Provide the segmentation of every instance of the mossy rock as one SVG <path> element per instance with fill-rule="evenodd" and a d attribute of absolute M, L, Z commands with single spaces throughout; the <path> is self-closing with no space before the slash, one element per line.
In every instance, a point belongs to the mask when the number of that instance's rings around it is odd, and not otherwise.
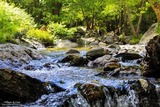
<path fill-rule="evenodd" d="M 65 53 L 68 54 L 76 54 L 80 53 L 78 50 L 74 49 L 70 49 Z"/>
<path fill-rule="evenodd" d="M 110 63 L 106 63 L 104 69 L 106 71 L 110 71 L 115 69 L 120 68 L 121 64 L 120 66 L 120 63 L 116 62 L 108 62 Z"/>
<path fill-rule="evenodd" d="M 67 56 L 60 61 L 60 62 L 64 63 L 68 63 L 72 66 L 83 66 L 87 64 L 88 62 L 88 60 L 87 59 L 82 57 L 78 55 L 67 55 Z"/>
<path fill-rule="evenodd" d="M 86 55 L 87 59 L 91 60 L 95 60 L 95 59 L 104 55 L 105 55 L 105 51 L 104 48 L 97 48 L 93 49 L 87 52 Z"/>
<path fill-rule="evenodd" d="M 87 99 L 88 102 L 96 101 L 101 99 L 105 99 L 105 97 L 103 89 L 104 87 L 102 85 L 92 84 L 81 84 L 80 86 L 79 84 L 78 90 L 81 94 L 82 95 L 83 95 L 85 99 Z"/>

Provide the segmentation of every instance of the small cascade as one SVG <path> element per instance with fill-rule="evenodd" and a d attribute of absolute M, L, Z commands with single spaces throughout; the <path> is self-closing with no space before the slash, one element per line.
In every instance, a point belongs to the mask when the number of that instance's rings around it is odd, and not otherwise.
<path fill-rule="evenodd" d="M 160 105 L 160 84 L 154 84 L 156 88 L 156 90 L 158 97 L 158 105 Z"/>
<path fill-rule="evenodd" d="M 118 96 L 116 93 L 114 98 L 116 99 L 116 107 L 138 107 L 139 101 L 138 96 L 134 90 L 129 90 L 128 93 L 128 95 L 126 95 Z"/>
<path fill-rule="evenodd" d="M 94 101 L 89 102 L 89 100 L 88 102 L 86 98 L 84 98 L 84 97 L 81 93 L 77 93 L 77 97 L 73 99 L 72 97 L 70 101 L 70 106 L 73 107 L 139 107 L 139 101 L 138 96 L 134 90 L 128 90 L 128 92 L 123 95 L 122 93 L 122 95 L 118 95 L 119 92 L 118 91 L 113 93 L 114 92 L 108 91 L 110 90 L 105 87 L 103 90 L 105 95 L 105 98 L 103 99 L 98 99 Z"/>
<path fill-rule="evenodd" d="M 139 60 L 129 60 L 127 61 L 120 61 L 119 63 L 123 66 L 141 66 L 139 64 Z"/>
<path fill-rule="evenodd" d="M 81 106 L 86 107 L 92 107 L 90 105 L 84 97 L 78 92 L 77 94 L 77 98 L 71 98 L 70 102 L 70 106 L 77 107 L 83 107 Z"/>
<path fill-rule="evenodd" d="M 27 104 L 23 104 L 22 107 L 158 107 L 160 104 L 160 87 L 159 83 L 153 85 L 145 78 L 138 76 L 136 78 L 132 76 L 128 76 L 128 78 L 116 77 L 105 77 L 95 76 L 100 72 L 96 69 L 91 69 L 86 67 L 82 67 L 68 66 L 63 63 L 58 63 L 59 59 L 61 59 L 66 56 L 62 50 L 58 52 L 48 52 L 46 58 L 41 60 L 35 60 L 29 63 L 28 66 L 24 65 L 19 72 L 24 73 L 34 78 L 36 78 L 46 83 L 46 87 L 48 91 L 48 95 L 43 95 L 36 101 L 32 103 Z M 139 65 L 137 64 L 139 59 L 134 60 L 122 61 L 120 58 L 119 61 L 124 68 L 124 73 L 129 73 L 127 72 L 132 71 Z M 131 66 L 131 68 L 127 68 L 126 66 Z M 34 69 L 31 69 L 33 65 Z M 83 52 L 81 55 L 85 54 Z M 122 68 L 121 66 L 121 70 L 123 70 Z"/>

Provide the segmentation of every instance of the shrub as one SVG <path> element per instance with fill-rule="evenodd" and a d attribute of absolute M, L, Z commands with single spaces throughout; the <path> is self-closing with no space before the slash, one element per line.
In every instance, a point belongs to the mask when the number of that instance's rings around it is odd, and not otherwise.
<path fill-rule="evenodd" d="M 160 23 L 158 23 L 158 26 L 156 28 L 156 33 L 160 34 Z"/>
<path fill-rule="evenodd" d="M 27 34 L 26 32 L 27 38 L 31 39 L 34 38 L 38 40 L 40 42 L 46 46 L 48 46 L 53 45 L 54 41 L 54 38 L 49 32 L 37 29 L 32 29 L 28 30 Z"/>
<path fill-rule="evenodd" d="M 52 24 L 51 22 L 48 26 L 48 30 L 52 33 L 51 34 L 58 38 L 64 39 L 65 37 L 65 39 L 68 38 L 73 38 L 74 34 L 74 32 L 77 30 L 74 28 L 69 28 L 71 29 L 66 28 L 66 25 L 61 24 L 52 22 Z"/>
<path fill-rule="evenodd" d="M 138 36 L 138 37 L 133 36 L 130 40 L 130 44 L 135 44 L 139 43 L 140 40 L 143 35 L 141 34 L 139 35 Z"/>
<path fill-rule="evenodd" d="M 3 43 L 9 41 L 13 39 L 16 32 L 19 32 L 23 30 L 23 29 L 27 29 L 31 27 L 33 27 L 34 23 L 33 18 L 32 20 L 31 16 L 24 12 L 25 11 L 21 9 L 10 5 L 9 4 L 2 1 L 0 1 L 0 43 Z"/>

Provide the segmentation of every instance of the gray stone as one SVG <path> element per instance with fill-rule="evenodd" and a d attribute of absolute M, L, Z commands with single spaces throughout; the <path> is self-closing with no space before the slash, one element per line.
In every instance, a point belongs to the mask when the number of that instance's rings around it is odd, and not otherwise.
<path fill-rule="evenodd" d="M 106 54 L 105 53 L 105 52 L 103 48 L 95 48 L 91 50 L 86 53 L 86 55 L 87 59 L 92 60 L 93 60 Z"/>
<path fill-rule="evenodd" d="M 158 25 L 158 23 L 155 23 L 151 25 L 151 26 L 145 34 L 144 34 L 139 42 L 139 44 L 143 45 L 147 45 L 150 40 L 157 35 L 158 35 L 156 32 L 156 28 Z"/>
<path fill-rule="evenodd" d="M 44 86 L 42 82 L 41 81 L 34 78 L 28 76 L 22 73 L 7 69 L 0 69 L 0 99 L 3 101 L 19 101 L 20 103 L 29 102 L 37 100 L 40 96 L 47 93 L 47 91 Z"/>

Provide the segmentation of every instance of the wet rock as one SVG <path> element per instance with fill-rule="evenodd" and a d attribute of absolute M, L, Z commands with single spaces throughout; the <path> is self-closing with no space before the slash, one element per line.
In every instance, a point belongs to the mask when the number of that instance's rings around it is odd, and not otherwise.
<path fill-rule="evenodd" d="M 87 83 L 81 84 L 77 84 L 76 87 L 78 87 L 78 91 L 80 94 L 80 95 L 78 94 L 77 102 L 79 102 L 78 104 L 87 106 L 91 106 L 91 107 L 95 105 L 98 107 L 110 107 L 108 106 L 115 107 L 135 107 L 133 106 L 140 107 L 158 107 L 159 105 L 157 101 L 157 96 L 155 88 L 156 87 L 147 80 L 143 79 L 134 79 L 132 80 L 127 80 L 123 82 L 123 83 L 116 86 L 103 86 L 105 85 Z"/>
<path fill-rule="evenodd" d="M 78 46 L 78 44 L 70 41 L 71 40 L 57 40 L 56 43 L 57 41 L 56 46 L 56 47 L 61 48 L 74 48 Z"/>
<path fill-rule="evenodd" d="M 9 69 L 10 65 L 11 65 L 15 67 L 19 67 L 23 65 L 24 64 L 28 64 L 31 60 L 38 59 L 42 59 L 43 57 L 39 52 L 33 49 L 23 46 L 12 44 L 8 43 L 10 44 L 1 44 L 0 47 L 0 60 L 2 60 L 2 62 L 6 63 L 6 66 L 7 64 Z"/>
<path fill-rule="evenodd" d="M 103 37 L 103 41 L 101 41 L 107 44 L 112 44 L 119 41 L 118 35 L 117 37 L 114 32 L 110 32 L 108 33 Z"/>
<path fill-rule="evenodd" d="M 64 63 L 68 62 L 71 66 L 83 66 L 87 64 L 88 62 L 88 60 L 87 59 L 82 57 L 78 55 L 68 55 L 59 62 Z"/>
<path fill-rule="evenodd" d="M 29 47 L 35 49 L 40 50 L 45 49 L 46 43 L 44 47 L 44 45 L 41 44 L 43 43 L 41 43 L 36 40 L 29 39 L 25 38 L 21 38 L 21 42 L 22 41 L 26 43 L 27 43 L 27 46 L 29 43 Z M 53 44 L 52 43 L 52 45 L 53 45 Z"/>
<path fill-rule="evenodd" d="M 78 50 L 74 49 L 70 49 L 65 53 L 67 54 L 71 54 L 80 53 Z"/>
<path fill-rule="evenodd" d="M 27 65 L 29 66 L 25 66 L 24 69 L 27 70 L 36 70 L 35 66 L 31 65 Z"/>
<path fill-rule="evenodd" d="M 102 48 L 97 48 L 93 49 L 87 52 L 86 55 L 87 59 L 91 60 L 95 60 L 95 59 L 104 55 L 105 55 L 105 50 Z"/>
<path fill-rule="evenodd" d="M 106 76 L 120 77 L 130 77 L 128 78 L 135 76 L 133 77 L 140 76 L 142 71 L 139 67 L 136 66 L 135 68 L 134 66 L 132 67 L 118 68 L 113 71 L 112 71 Z"/>
<path fill-rule="evenodd" d="M 104 67 L 104 71 L 112 71 L 113 70 L 121 67 L 120 63 L 116 62 L 109 62 L 107 63 L 106 63 Z"/>
<path fill-rule="evenodd" d="M 146 107 L 158 107 L 159 105 L 157 99 L 158 101 L 158 97 L 156 91 L 155 86 L 148 81 L 149 80 L 141 79 L 137 79 L 139 80 L 131 81 L 128 82 L 130 86 L 130 89 L 135 91 L 138 96 L 139 100 L 139 106 Z"/>
<path fill-rule="evenodd" d="M 51 93 L 47 95 L 42 95 L 41 98 L 36 101 L 36 102 L 25 105 L 23 106 L 32 107 L 72 107 L 70 106 L 69 105 L 68 101 L 70 97 L 70 95 L 66 95 L 69 93 L 67 92 L 59 92 L 57 93 Z"/>
<path fill-rule="evenodd" d="M 120 50 L 120 46 L 116 44 L 111 44 L 106 47 L 111 48 L 113 48 L 117 50 Z"/>
<path fill-rule="evenodd" d="M 113 55 L 117 53 L 118 53 L 119 49 L 120 51 L 120 46 L 116 44 L 111 44 L 109 45 L 105 48 L 104 48 L 108 55 L 109 54 Z"/>
<path fill-rule="evenodd" d="M 105 55 L 103 56 L 98 58 L 93 61 L 90 61 L 88 64 L 89 67 L 100 67 L 105 66 L 105 64 L 109 62 L 112 58 L 112 56 L 110 55 Z"/>
<path fill-rule="evenodd" d="M 49 63 L 46 63 L 42 66 L 48 69 L 49 70 L 53 68 L 59 68 L 60 66 L 59 65 L 52 62 L 47 62 Z"/>
<path fill-rule="evenodd" d="M 97 101 L 95 100 L 105 99 L 104 91 L 103 90 L 103 86 L 98 85 L 94 84 L 83 84 L 79 86 L 78 89 L 78 90 L 81 94 L 82 96 L 83 94 L 84 98 L 86 98 L 88 102 Z"/>
<path fill-rule="evenodd" d="M 147 53 L 147 57 L 146 55 L 145 60 L 146 65 L 145 67 L 145 71 L 143 75 L 153 77 L 160 77 L 160 53 L 159 55 L 160 51 L 160 37 L 156 36 L 152 39 L 151 39 L 146 47 Z"/>
<path fill-rule="evenodd" d="M 98 84 L 86 83 L 87 84 L 83 83 L 85 84 L 79 84 L 78 87 L 78 91 L 79 93 L 77 95 L 77 99 L 74 99 L 76 100 L 71 102 L 74 102 L 76 106 L 77 105 L 78 105 L 79 103 L 80 107 L 85 105 L 87 107 L 95 107 L 93 106 L 100 107 L 107 107 L 112 106 L 110 107 L 115 107 L 117 106 L 117 102 L 115 101 L 118 99 L 114 99 L 114 93 L 116 93 L 116 89 L 114 87 L 106 86 Z"/>
<path fill-rule="evenodd" d="M 40 96 L 48 92 L 46 90 L 44 87 L 42 82 L 34 78 L 28 76 L 22 73 L 7 69 L 0 69 L 0 96 L 1 94 L 0 98 L 2 102 L 5 101 L 19 101 L 23 103 L 25 102 L 29 102 L 37 100 Z"/>
<path fill-rule="evenodd" d="M 120 53 L 114 56 L 114 57 L 119 58 L 121 58 L 122 61 L 131 60 L 139 59 L 143 57 L 136 53 L 129 53 L 125 52 L 127 53 Z"/>
<path fill-rule="evenodd" d="M 126 44 L 128 45 L 120 45 L 120 49 L 118 53 L 134 53 L 138 54 L 143 57 L 147 54 L 146 53 L 145 45 L 137 45 L 139 44 L 134 45 L 130 45 Z"/>

